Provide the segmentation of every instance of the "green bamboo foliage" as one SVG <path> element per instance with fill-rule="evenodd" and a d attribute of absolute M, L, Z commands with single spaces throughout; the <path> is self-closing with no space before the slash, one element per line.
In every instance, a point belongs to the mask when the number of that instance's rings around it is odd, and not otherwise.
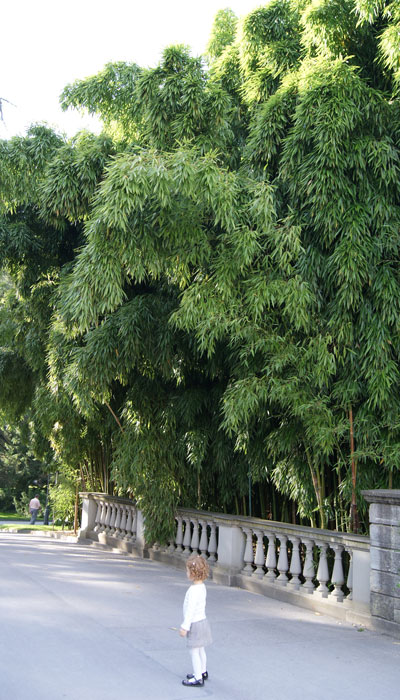
<path fill-rule="evenodd" d="M 219 58 L 226 48 L 235 42 L 237 23 L 237 18 L 234 12 L 231 9 L 227 8 L 218 11 L 215 17 L 209 41 L 207 45 L 206 53 L 210 61 L 212 61 Z"/>
<path fill-rule="evenodd" d="M 134 495 L 146 514 L 150 538 L 166 540 L 176 504 L 248 512 L 249 477 L 258 515 L 287 518 L 293 507 L 302 522 L 344 529 L 366 527 L 366 510 L 359 493 L 362 488 L 398 485 L 400 407 L 399 168 L 398 38 L 399 4 L 373 0 L 273 0 L 238 21 L 230 10 L 218 12 L 206 59 L 193 57 L 186 46 L 168 47 L 157 67 L 144 69 L 132 64 L 108 64 L 100 74 L 66 87 L 62 106 L 86 109 L 104 119 L 105 133 L 98 137 L 83 134 L 68 142 L 38 126 L 24 138 L 0 144 L 0 186 L 1 192 L 0 255 L 12 285 L 3 287 L 0 314 L 0 345 L 11 398 L 19 365 L 26 377 L 23 407 L 31 407 L 37 428 L 59 457 L 78 471 L 87 486 Z M 0 402 L 12 410 L 4 390 Z"/>

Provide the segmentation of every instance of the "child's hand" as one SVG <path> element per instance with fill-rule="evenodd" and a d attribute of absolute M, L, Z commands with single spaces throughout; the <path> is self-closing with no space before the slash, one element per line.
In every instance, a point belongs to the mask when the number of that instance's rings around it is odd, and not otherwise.
<path fill-rule="evenodd" d="M 187 634 L 187 630 L 186 630 L 182 628 L 180 628 L 179 633 L 181 637 L 185 637 Z"/>

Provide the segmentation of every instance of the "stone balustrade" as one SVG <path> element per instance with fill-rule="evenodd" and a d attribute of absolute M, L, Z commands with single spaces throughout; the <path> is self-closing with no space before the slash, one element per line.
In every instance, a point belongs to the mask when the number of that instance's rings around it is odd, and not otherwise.
<path fill-rule="evenodd" d="M 142 514 L 132 501 L 101 494 L 82 494 L 83 504 L 80 540 L 90 540 L 141 556 L 147 557 L 184 569 L 188 556 L 197 552 L 209 560 L 211 578 L 217 583 L 236 586 L 320 612 L 324 612 L 337 618 L 400 635 L 400 588 L 396 585 L 400 566 L 400 491 L 365 493 L 370 503 L 372 541 L 367 537 L 259 519 L 178 508 L 174 538 L 166 547 L 154 542 L 153 547 L 145 544 L 145 532 Z"/>
<path fill-rule="evenodd" d="M 237 517 L 185 509 L 179 509 L 176 518 L 176 533 L 174 541 L 163 549 L 158 546 L 150 550 L 150 557 L 160 560 L 174 560 L 175 564 L 183 566 L 187 557 L 192 553 L 198 553 L 206 557 L 212 566 L 212 576 L 215 581 L 248 589 L 317 610 L 323 610 L 343 619 L 363 619 L 369 615 L 370 571 L 369 538 L 360 536 L 244 517 Z"/>
<path fill-rule="evenodd" d="M 79 536 L 80 540 L 91 539 L 108 546 L 115 546 L 130 553 L 133 549 L 143 551 L 145 546 L 143 524 L 141 513 L 136 507 L 133 501 L 98 493 L 81 493 L 82 501 L 83 501 L 81 526 Z"/>

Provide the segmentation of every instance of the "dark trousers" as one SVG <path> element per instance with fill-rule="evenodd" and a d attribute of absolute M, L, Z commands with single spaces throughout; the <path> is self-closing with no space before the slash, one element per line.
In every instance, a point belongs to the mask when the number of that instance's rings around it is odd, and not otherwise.
<path fill-rule="evenodd" d="M 31 517 L 30 524 L 35 524 L 37 517 L 39 509 L 34 509 L 32 508 L 30 512 L 31 512 Z"/>

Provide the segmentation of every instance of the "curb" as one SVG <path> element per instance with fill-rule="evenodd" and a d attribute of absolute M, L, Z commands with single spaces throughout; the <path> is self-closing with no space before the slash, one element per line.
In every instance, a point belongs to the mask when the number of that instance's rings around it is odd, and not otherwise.
<path fill-rule="evenodd" d="M 73 534 L 68 534 L 62 531 L 55 531 L 33 530 L 28 529 L 8 528 L 0 528 L 0 534 L 3 533 L 20 534 L 35 535 L 68 541 L 75 543 L 78 541 L 78 536 Z"/>

